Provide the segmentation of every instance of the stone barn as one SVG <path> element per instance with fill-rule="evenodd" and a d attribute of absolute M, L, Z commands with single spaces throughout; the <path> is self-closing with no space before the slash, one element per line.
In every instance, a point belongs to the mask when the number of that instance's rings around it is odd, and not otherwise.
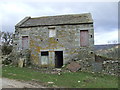
<path fill-rule="evenodd" d="M 15 35 L 14 46 L 16 51 L 20 51 L 22 50 L 29 49 L 31 52 L 31 60 L 34 65 L 37 65 L 41 67 L 50 67 L 61 68 L 63 65 L 68 63 L 73 60 L 80 60 L 84 61 L 82 63 L 85 65 L 91 66 L 95 59 L 94 58 L 94 48 L 93 50 L 94 44 L 94 34 L 93 21 L 92 17 L 90 13 L 86 13 L 82 14 L 77 14 L 65 15 L 51 16 L 37 17 L 33 18 L 29 17 L 26 17 L 18 23 L 15 27 Z"/>

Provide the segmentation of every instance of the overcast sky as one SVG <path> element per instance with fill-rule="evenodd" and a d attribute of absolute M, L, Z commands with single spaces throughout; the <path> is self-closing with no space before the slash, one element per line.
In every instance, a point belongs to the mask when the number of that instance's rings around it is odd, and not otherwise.
<path fill-rule="evenodd" d="M 14 28 L 15 24 L 16 24 L 25 17 L 28 16 L 34 17 L 47 16 L 59 15 L 68 14 L 74 14 L 89 13 L 87 12 L 91 13 L 94 21 L 95 40 L 95 44 L 107 44 L 109 40 L 110 41 L 117 40 L 118 42 L 118 3 L 116 2 L 72 2 L 74 1 L 70 2 L 43 2 L 27 0 L 4 0 L 0 1 L 0 28 L 3 32 L 4 31 L 14 32 Z"/>

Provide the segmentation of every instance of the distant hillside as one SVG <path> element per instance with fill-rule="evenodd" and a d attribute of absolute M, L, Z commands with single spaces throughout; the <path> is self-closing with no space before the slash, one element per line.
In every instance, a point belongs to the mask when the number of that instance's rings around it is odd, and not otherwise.
<path fill-rule="evenodd" d="M 95 45 L 95 51 L 96 55 L 97 55 L 109 58 L 118 59 L 118 54 L 119 56 L 118 52 L 120 52 L 120 49 L 117 47 L 120 47 L 120 44 L 110 44 L 108 45 Z"/>
<path fill-rule="evenodd" d="M 95 51 L 100 50 L 102 50 L 109 49 L 118 45 L 118 44 L 106 44 L 104 45 L 94 45 L 94 49 Z M 119 44 L 119 45 L 120 45 L 120 44 Z"/>

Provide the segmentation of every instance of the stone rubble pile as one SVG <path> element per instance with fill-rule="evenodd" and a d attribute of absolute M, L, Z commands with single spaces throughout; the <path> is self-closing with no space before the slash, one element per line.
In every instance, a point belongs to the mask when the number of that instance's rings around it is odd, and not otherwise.
<path fill-rule="evenodd" d="M 106 74 L 113 75 L 119 75 L 119 61 L 117 60 L 108 60 L 96 62 L 96 61 L 91 64 L 92 63 L 88 62 L 88 59 L 90 58 L 85 58 L 87 59 L 79 60 L 75 60 L 70 62 L 66 67 L 67 69 L 73 72 L 76 72 L 80 70 L 82 71 L 95 72 Z"/>

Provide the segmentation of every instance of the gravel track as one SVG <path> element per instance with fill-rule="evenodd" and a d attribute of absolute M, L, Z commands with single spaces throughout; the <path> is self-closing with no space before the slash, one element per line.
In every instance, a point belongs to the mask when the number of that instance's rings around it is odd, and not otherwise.
<path fill-rule="evenodd" d="M 28 82 L 15 80 L 6 78 L 2 78 L 2 88 L 45 88 L 37 83 L 33 82 Z"/>

